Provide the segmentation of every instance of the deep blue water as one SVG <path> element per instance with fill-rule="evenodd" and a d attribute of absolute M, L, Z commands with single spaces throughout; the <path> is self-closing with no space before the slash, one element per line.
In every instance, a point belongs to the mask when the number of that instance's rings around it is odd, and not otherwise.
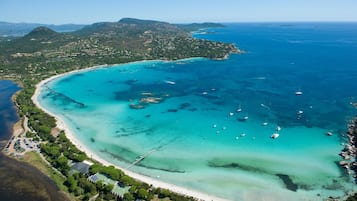
<path fill-rule="evenodd" d="M 355 101 L 357 96 L 356 86 L 357 72 L 357 36 L 357 23 L 301 23 L 283 24 L 279 23 L 271 24 L 262 23 L 258 24 L 228 24 L 226 28 L 213 30 L 214 34 L 194 35 L 199 38 L 235 43 L 241 49 L 248 53 L 241 55 L 232 55 L 235 64 L 230 70 L 231 74 L 236 74 L 254 77 L 264 77 L 273 81 L 267 84 L 279 89 L 279 93 L 266 99 L 275 99 L 276 103 L 274 107 L 281 113 L 286 112 L 278 110 L 301 108 L 316 103 L 310 121 L 318 119 L 317 125 L 328 128 L 345 127 L 345 122 L 351 119 L 355 112 L 349 103 Z M 299 97 L 298 102 L 291 95 L 292 91 L 300 89 L 304 92 L 304 97 Z M 280 120 L 284 122 L 284 117 Z"/>
<path fill-rule="evenodd" d="M 47 83 L 42 89 L 39 99 L 41 105 L 64 120 L 81 144 L 91 150 L 100 157 L 117 165 L 164 181 L 232 200 L 263 200 L 267 198 L 274 200 L 285 200 L 289 198 L 297 200 L 321 200 L 330 196 L 340 196 L 354 189 L 353 182 L 337 164 L 342 158 L 338 155 L 346 140 L 345 135 L 347 122 L 352 119 L 356 112 L 351 103 L 357 100 L 357 56 L 357 24 L 308 23 L 276 24 L 229 24 L 224 28 L 204 30 L 209 34 L 193 34 L 199 38 L 233 43 L 246 52 L 242 54 L 231 54 L 227 60 L 219 61 L 199 58 L 172 62 L 153 61 L 111 66 L 90 71 L 71 74 Z M 153 104 L 143 104 L 139 101 L 149 97 L 161 98 L 160 102 Z M 287 176 L 297 187 L 296 191 L 289 189 L 283 181 Z M 148 156 L 134 167 L 128 165 L 144 154 Z M 279 131 L 280 137 L 274 140 L 269 137 Z M 302 91 L 304 95 L 296 96 L 295 91 Z M 133 105 L 145 107 L 141 109 L 132 109 Z M 240 120 L 245 116 L 250 118 L 246 121 Z M 334 136 L 327 136 L 326 132 L 332 132 Z M 281 131 L 275 130 L 279 126 Z M 242 111 L 236 112 L 239 107 Z M 297 115 L 300 110 L 303 114 Z"/>

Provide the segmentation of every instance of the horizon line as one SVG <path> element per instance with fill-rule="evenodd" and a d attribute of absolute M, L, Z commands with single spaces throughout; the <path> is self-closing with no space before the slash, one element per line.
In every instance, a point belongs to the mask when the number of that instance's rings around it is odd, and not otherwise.
<path fill-rule="evenodd" d="M 261 21 L 257 20 L 256 22 L 255 20 L 249 21 L 250 20 L 242 21 L 203 21 L 199 22 L 195 21 L 189 22 L 173 22 L 160 20 L 150 19 L 134 18 L 132 19 L 145 20 L 149 20 L 162 22 L 166 22 L 172 24 L 181 24 L 202 23 L 220 23 L 224 24 L 237 23 L 357 23 L 357 20 L 309 20 L 303 21 L 305 20 L 300 20 L 272 21 L 268 20 L 268 21 L 261 20 Z M 65 25 L 90 25 L 95 23 L 108 22 L 117 22 L 122 19 L 125 19 L 123 18 L 120 19 L 116 21 L 97 21 L 89 23 L 78 23 L 74 22 L 54 23 L 35 22 L 31 22 L 21 21 L 22 22 L 5 21 L 1 20 L 0 23 L 22 24 L 31 24 L 52 25 L 56 26 Z"/>

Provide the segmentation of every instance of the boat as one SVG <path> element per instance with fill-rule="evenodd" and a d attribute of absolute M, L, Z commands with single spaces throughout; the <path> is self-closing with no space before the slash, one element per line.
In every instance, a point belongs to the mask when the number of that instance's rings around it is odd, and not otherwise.
<path fill-rule="evenodd" d="M 297 91 L 294 93 L 298 96 L 302 95 L 304 93 L 300 90 L 298 91 Z"/>
<path fill-rule="evenodd" d="M 279 134 L 277 133 L 273 133 L 271 136 L 272 139 L 275 139 L 279 137 Z"/>
<path fill-rule="evenodd" d="M 328 136 L 332 136 L 334 134 L 330 131 L 329 131 L 325 134 Z"/>
<path fill-rule="evenodd" d="M 176 83 L 177 82 L 166 80 L 163 81 L 168 84 L 175 85 Z"/>
<path fill-rule="evenodd" d="M 234 114 L 235 113 L 231 112 L 230 111 L 229 116 L 233 116 Z"/>
<path fill-rule="evenodd" d="M 215 124 L 213 124 L 213 128 L 216 128 L 218 126 Z"/>
<path fill-rule="evenodd" d="M 247 116 L 245 116 L 241 118 L 237 118 L 239 119 L 237 120 L 242 122 L 248 120 L 249 117 Z"/>
<path fill-rule="evenodd" d="M 247 134 L 243 133 L 239 135 L 242 137 L 245 137 L 246 135 Z"/>
<path fill-rule="evenodd" d="M 277 126 L 276 131 L 280 131 L 281 129 L 281 127 L 279 126 Z"/>
<path fill-rule="evenodd" d="M 269 124 L 267 122 L 263 122 L 262 125 L 263 126 L 267 126 Z"/>
<path fill-rule="evenodd" d="M 303 113 L 302 109 L 301 111 L 300 109 L 297 113 L 298 115 L 302 115 Z"/>
<path fill-rule="evenodd" d="M 242 111 L 241 106 L 240 104 L 237 110 L 235 111 L 240 112 Z"/>

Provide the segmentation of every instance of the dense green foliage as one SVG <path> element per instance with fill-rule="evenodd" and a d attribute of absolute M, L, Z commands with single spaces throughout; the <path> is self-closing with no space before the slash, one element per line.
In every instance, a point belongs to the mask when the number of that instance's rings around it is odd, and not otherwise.
<path fill-rule="evenodd" d="M 91 166 L 90 171 L 91 174 L 94 174 L 98 172 L 105 175 L 114 180 L 118 180 L 125 174 L 122 171 L 117 169 L 113 166 L 103 166 L 99 164 L 95 164 Z"/>
<path fill-rule="evenodd" d="M 30 74 L 34 77 L 45 74 L 54 74 L 95 65 L 120 63 L 132 61 L 156 59 L 172 60 L 193 57 L 223 58 L 229 53 L 238 51 L 232 44 L 203 40 L 194 38 L 184 29 L 217 25 L 218 24 L 195 24 L 191 26 L 187 25 L 178 26 L 163 22 L 125 18 L 117 22 L 104 22 L 86 26 L 78 31 L 69 33 L 58 33 L 46 27 L 39 27 L 23 37 L 18 38 L 7 41 L 0 42 L 0 76 L 5 77 L 27 76 Z"/>

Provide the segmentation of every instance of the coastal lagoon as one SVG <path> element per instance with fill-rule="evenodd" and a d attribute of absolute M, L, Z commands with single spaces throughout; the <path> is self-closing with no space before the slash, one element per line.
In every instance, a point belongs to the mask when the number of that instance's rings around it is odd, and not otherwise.
<path fill-rule="evenodd" d="M 346 140 L 345 135 L 347 122 L 353 118 L 356 112 L 351 103 L 356 101 L 357 31 L 356 24 L 312 24 L 228 24 L 225 28 L 209 29 L 195 33 L 195 37 L 205 39 L 234 43 L 246 53 L 233 54 L 226 60 L 212 60 L 197 58 L 169 62 L 161 61 L 149 61 L 110 66 L 74 73 L 54 79 L 42 86 L 38 100 L 42 107 L 64 120 L 81 144 L 105 160 L 121 167 L 162 181 L 231 200 L 322 200 L 330 196 L 337 197 L 356 189 L 354 182 L 337 164 L 341 159 L 339 154 Z M 275 139 L 270 138 L 275 132 L 280 136 Z M 299 90 L 303 95 L 296 95 Z"/>
<path fill-rule="evenodd" d="M 0 200 L 23 201 L 23 200 L 32 201 L 44 200 L 53 201 L 66 201 L 69 199 L 63 194 L 62 194 L 56 184 L 34 167 L 30 165 L 8 157 L 2 153 L 0 153 Z M 19 120 L 11 98 L 20 88 L 17 84 L 9 80 L 0 80 L 0 149 L 5 148 L 8 141 L 12 134 L 12 127 L 15 122 Z"/>

